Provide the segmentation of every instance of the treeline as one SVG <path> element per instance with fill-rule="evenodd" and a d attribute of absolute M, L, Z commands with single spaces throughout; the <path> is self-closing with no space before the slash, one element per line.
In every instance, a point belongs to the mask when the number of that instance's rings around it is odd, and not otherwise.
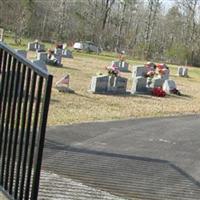
<path fill-rule="evenodd" d="M 45 41 L 56 42 L 66 42 L 70 45 L 76 41 L 85 40 L 93 41 L 103 49 L 112 51 L 125 50 L 130 55 L 136 58 L 167 62 L 181 64 L 188 64 L 200 66 L 200 17 L 199 13 L 200 5 L 200 0 L 174 0 L 173 6 L 166 9 L 166 0 L 0 0 L 0 26 L 15 33 L 15 41 L 20 43 L 20 39 L 24 36 Z"/>

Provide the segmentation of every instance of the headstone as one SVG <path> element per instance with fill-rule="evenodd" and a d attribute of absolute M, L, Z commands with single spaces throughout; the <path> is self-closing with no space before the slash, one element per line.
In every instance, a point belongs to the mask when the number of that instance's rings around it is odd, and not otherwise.
<path fill-rule="evenodd" d="M 63 43 L 63 47 L 62 48 L 63 50 L 67 50 L 67 43 Z"/>
<path fill-rule="evenodd" d="M 36 51 L 40 52 L 41 51 L 45 51 L 45 45 L 38 42 L 29 42 L 28 45 L 28 50 L 31 51 Z"/>
<path fill-rule="evenodd" d="M 45 52 L 37 52 L 37 60 L 41 60 L 45 62 L 46 64 L 47 60 L 47 53 Z"/>
<path fill-rule="evenodd" d="M 91 82 L 91 86 L 90 88 L 91 92 L 96 93 L 106 93 L 107 91 L 108 85 L 108 81 L 109 77 L 107 76 L 93 76 Z"/>
<path fill-rule="evenodd" d="M 36 64 L 37 66 L 47 72 L 48 72 L 47 66 L 46 65 L 44 61 L 40 60 L 32 60 L 32 63 Z"/>
<path fill-rule="evenodd" d="M 145 93 L 149 90 L 148 89 L 146 86 L 147 79 L 145 77 L 139 76 L 133 79 L 133 83 L 131 91 L 132 94 L 139 93 Z"/>
<path fill-rule="evenodd" d="M 22 56 L 22 57 L 27 58 L 27 51 L 26 50 L 22 50 L 16 49 L 16 52 Z"/>
<path fill-rule="evenodd" d="M 62 51 L 62 56 L 65 58 L 73 58 L 72 52 L 69 50 L 65 49 L 63 50 Z"/>
<path fill-rule="evenodd" d="M 181 67 L 178 67 L 177 75 L 181 77 L 188 77 L 188 68 L 183 66 L 179 66 Z"/>
<path fill-rule="evenodd" d="M 123 61 L 121 62 L 119 62 L 119 70 L 123 72 L 128 72 L 129 71 L 128 68 L 129 64 L 127 62 Z"/>
<path fill-rule="evenodd" d="M 147 74 L 147 70 L 146 66 L 134 66 L 133 69 L 132 77 L 134 78 L 140 76 L 145 76 Z"/>
<path fill-rule="evenodd" d="M 118 61 L 112 61 L 111 66 L 114 65 L 118 68 L 119 68 L 120 62 Z"/>
<path fill-rule="evenodd" d="M 150 88 L 162 87 L 163 86 L 163 82 L 164 82 L 162 78 L 156 77 L 157 78 L 153 78 L 151 84 L 150 83 Z"/>
<path fill-rule="evenodd" d="M 184 77 L 188 77 L 188 68 L 184 67 L 182 73 L 183 78 Z"/>
<path fill-rule="evenodd" d="M 35 43 L 33 42 L 28 42 L 28 51 L 35 51 Z"/>
<path fill-rule="evenodd" d="M 128 72 L 129 71 L 128 68 L 129 64 L 127 62 L 123 61 L 112 61 L 111 65 L 115 64 L 114 65 L 120 70 L 118 71 L 124 72 Z"/>
<path fill-rule="evenodd" d="M 3 28 L 0 28 L 0 42 L 3 42 L 4 30 Z"/>
<path fill-rule="evenodd" d="M 40 52 L 44 51 L 43 52 L 46 50 L 45 49 L 45 45 L 40 43 L 37 43 L 39 44 L 35 46 L 37 51 Z"/>
<path fill-rule="evenodd" d="M 172 80 L 165 80 L 163 86 L 163 90 L 167 93 L 169 94 L 171 90 L 172 91 L 174 89 L 176 89 L 176 85 L 174 81 Z"/>
<path fill-rule="evenodd" d="M 57 64 L 61 66 L 62 64 L 61 65 L 62 59 L 62 49 L 58 48 L 55 48 L 54 53 L 54 55 L 57 61 Z"/>
<path fill-rule="evenodd" d="M 126 93 L 127 83 L 128 79 L 123 77 L 116 77 L 116 81 L 115 85 L 116 89 L 116 93 Z"/>
<path fill-rule="evenodd" d="M 183 73 L 183 67 L 178 67 L 177 75 L 181 77 Z"/>
<path fill-rule="evenodd" d="M 161 77 L 163 80 L 164 81 L 169 79 L 170 72 L 169 69 L 165 69 L 164 72 Z"/>

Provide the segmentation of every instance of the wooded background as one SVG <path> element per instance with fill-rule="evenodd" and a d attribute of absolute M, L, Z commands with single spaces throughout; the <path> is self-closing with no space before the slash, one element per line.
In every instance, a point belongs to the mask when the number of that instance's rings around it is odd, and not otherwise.
<path fill-rule="evenodd" d="M 76 41 L 85 40 L 94 42 L 103 49 L 110 51 L 125 50 L 129 55 L 139 59 L 146 59 L 154 61 L 175 63 L 178 64 L 188 64 L 200 66 L 200 1 L 198 0 L 174 0 L 172 6 L 166 8 L 167 0 L 0 0 L 0 27 L 2 27 L 7 31 L 14 33 L 15 42 L 20 42 L 21 37 L 26 37 L 34 39 L 39 39 L 43 41 L 56 42 L 65 42 L 70 46 Z"/>

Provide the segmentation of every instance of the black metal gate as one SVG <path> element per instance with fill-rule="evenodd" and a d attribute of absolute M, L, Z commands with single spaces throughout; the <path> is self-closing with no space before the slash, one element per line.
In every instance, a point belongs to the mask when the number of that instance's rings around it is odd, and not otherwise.
<path fill-rule="evenodd" d="M 45 135 L 47 118 L 51 92 L 52 82 L 52 76 L 24 58 L 19 55 L 13 50 L 4 44 L 0 42 L 0 186 L 10 199 L 29 199 L 36 200 L 38 195 L 40 173 Z"/>

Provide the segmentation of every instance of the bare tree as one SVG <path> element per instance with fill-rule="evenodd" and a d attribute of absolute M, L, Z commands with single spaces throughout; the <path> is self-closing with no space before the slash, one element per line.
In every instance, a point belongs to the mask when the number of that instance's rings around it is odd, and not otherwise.
<path fill-rule="evenodd" d="M 185 60 L 196 65 L 200 65 L 200 60 L 199 56 L 200 50 L 200 18 L 199 11 L 200 0 L 175 0 L 174 6 L 166 12 L 162 7 L 164 0 L 148 0 L 144 1 L 138 0 L 50 0 L 46 1 L 36 0 L 0 0 L 0 27 L 1 27 L 14 33 L 16 42 L 19 42 L 21 37 L 39 38 L 45 40 L 52 41 L 62 41 L 71 44 L 78 40 L 89 40 L 93 41 L 106 50 L 113 50 L 117 47 L 119 49 L 124 49 L 131 54 L 139 58 L 153 59 L 181 63 L 185 62 Z"/>

